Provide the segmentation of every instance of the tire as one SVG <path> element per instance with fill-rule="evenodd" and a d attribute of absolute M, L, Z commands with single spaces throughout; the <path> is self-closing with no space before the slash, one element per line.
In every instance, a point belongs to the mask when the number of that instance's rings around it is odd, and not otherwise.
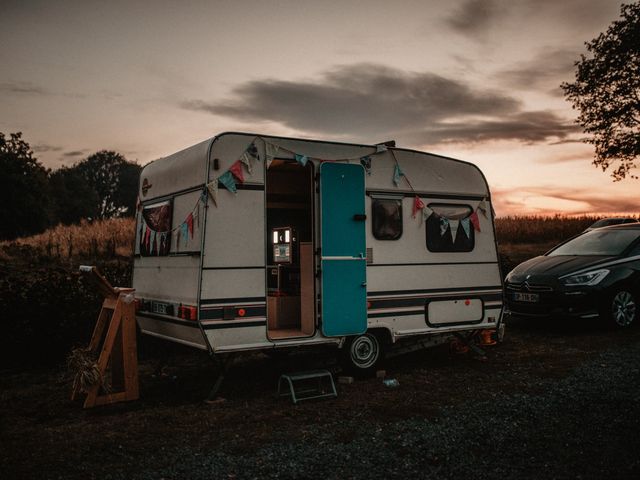
<path fill-rule="evenodd" d="M 343 370 L 357 377 L 363 377 L 372 376 L 377 370 L 384 358 L 386 349 L 386 345 L 381 336 L 368 332 L 364 334 L 348 338 L 340 353 L 340 360 Z"/>
<path fill-rule="evenodd" d="M 604 318 L 608 321 L 611 326 L 618 328 L 627 328 L 638 322 L 640 307 L 638 300 L 638 295 L 633 293 L 627 287 L 622 287 L 614 292 L 610 297 L 604 308 Z"/>

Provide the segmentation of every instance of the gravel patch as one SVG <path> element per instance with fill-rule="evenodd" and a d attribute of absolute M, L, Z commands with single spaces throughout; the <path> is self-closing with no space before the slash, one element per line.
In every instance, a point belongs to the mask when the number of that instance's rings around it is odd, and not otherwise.
<path fill-rule="evenodd" d="M 161 451 L 137 459 L 141 473 L 115 472 L 100 478 L 178 479 L 241 478 L 342 478 L 366 479 L 415 477 L 424 478 L 466 478 L 483 479 L 502 478 L 535 479 L 542 478 L 613 479 L 640 478 L 640 343 L 597 354 L 562 380 L 539 380 L 537 394 L 501 394 L 489 401 L 470 402 L 443 409 L 431 420 L 417 418 L 389 423 L 358 417 L 356 405 L 353 416 L 337 424 L 313 428 L 300 440 L 293 441 L 276 436 L 269 444 L 248 452 L 212 451 L 187 445 L 171 446 L 169 441 Z M 331 428 L 353 432 L 348 438 L 336 438 Z M 250 431 L 237 433 L 240 437 L 252 435 Z M 402 403 L 402 391 L 398 389 L 398 401 Z M 123 463 L 130 463 L 131 459 L 122 458 Z M 482 382 L 482 376 L 473 381 Z"/>

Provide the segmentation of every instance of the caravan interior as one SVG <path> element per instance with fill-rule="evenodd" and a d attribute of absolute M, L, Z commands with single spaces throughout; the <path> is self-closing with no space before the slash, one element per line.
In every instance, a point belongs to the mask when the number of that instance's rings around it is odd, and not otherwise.
<path fill-rule="evenodd" d="M 315 311 L 314 300 L 315 296 L 314 275 L 313 166 L 310 162 L 303 166 L 296 162 L 277 160 L 271 164 L 266 176 L 265 187 L 266 195 L 267 243 L 267 315 L 268 335 L 271 340 L 283 338 L 305 337 L 312 336 L 315 332 Z"/>

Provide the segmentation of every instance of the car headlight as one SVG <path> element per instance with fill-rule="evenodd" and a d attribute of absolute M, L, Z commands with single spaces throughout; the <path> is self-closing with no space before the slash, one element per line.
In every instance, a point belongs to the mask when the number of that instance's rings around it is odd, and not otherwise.
<path fill-rule="evenodd" d="M 562 283 L 567 286 L 591 286 L 596 285 L 602 281 L 610 272 L 607 268 L 569 276 L 561 278 Z"/>

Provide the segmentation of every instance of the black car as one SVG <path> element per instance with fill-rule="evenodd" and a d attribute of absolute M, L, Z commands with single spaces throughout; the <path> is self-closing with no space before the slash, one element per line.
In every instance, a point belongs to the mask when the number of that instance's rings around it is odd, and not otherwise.
<path fill-rule="evenodd" d="M 505 284 L 507 309 L 511 315 L 530 317 L 567 317 L 590 318 L 599 316 L 619 327 L 627 327 L 638 321 L 640 306 L 640 223 L 604 227 L 583 233 L 559 245 L 544 255 L 533 258 L 519 265 L 507 275 Z"/>

